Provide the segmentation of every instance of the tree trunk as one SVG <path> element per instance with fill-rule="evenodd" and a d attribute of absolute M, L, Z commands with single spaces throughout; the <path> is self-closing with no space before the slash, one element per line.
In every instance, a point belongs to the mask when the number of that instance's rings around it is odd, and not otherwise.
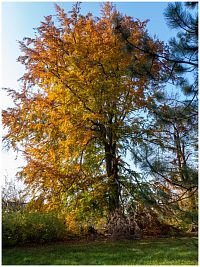
<path fill-rule="evenodd" d="M 119 203 L 120 192 L 118 172 L 117 152 L 116 149 L 116 141 L 114 141 L 114 135 L 112 127 L 112 119 L 113 115 L 111 113 L 108 121 L 108 125 L 106 127 L 105 125 L 100 123 L 101 122 L 96 122 L 92 121 L 93 124 L 98 127 L 96 132 L 100 132 L 101 139 L 104 146 L 105 156 L 106 166 L 106 170 L 108 178 L 108 187 L 109 193 L 108 191 L 109 197 L 109 210 L 111 214 L 114 211 L 119 208 L 120 204 Z"/>
<path fill-rule="evenodd" d="M 106 169 L 109 181 L 109 211 L 111 212 L 119 208 L 119 201 L 120 191 L 118 181 L 118 165 L 116 155 L 116 143 L 109 144 L 107 142 L 105 145 L 105 151 Z"/>
<path fill-rule="evenodd" d="M 175 131 L 177 132 L 174 132 L 174 140 L 176 147 L 176 152 L 178 163 L 178 167 L 180 176 L 183 182 L 184 181 L 189 179 L 189 177 L 188 168 L 185 156 L 185 147 L 184 142 L 181 142 L 181 141 L 178 130 L 175 127 L 174 130 Z"/>

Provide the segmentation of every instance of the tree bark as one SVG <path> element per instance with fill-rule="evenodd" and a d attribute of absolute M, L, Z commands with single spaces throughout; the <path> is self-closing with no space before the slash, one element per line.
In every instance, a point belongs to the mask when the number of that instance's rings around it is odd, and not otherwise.
<path fill-rule="evenodd" d="M 118 181 L 118 165 L 116 155 L 116 143 L 112 143 L 112 144 L 105 143 L 105 151 L 106 169 L 109 181 L 108 186 L 109 184 L 109 211 L 111 212 L 119 208 L 119 201 L 120 191 Z"/>
<path fill-rule="evenodd" d="M 118 172 L 119 172 L 118 167 L 116 144 L 112 127 L 112 115 L 111 113 L 109 117 L 108 123 L 106 126 L 103 124 L 99 122 L 91 121 L 97 128 L 96 130 L 99 135 L 100 133 L 100 137 L 104 146 L 105 156 L 106 167 L 106 171 L 108 179 L 108 186 L 109 210 L 111 213 L 120 207 L 119 199 L 120 197 L 120 189 L 118 181 L 119 181 L 119 177 Z"/>

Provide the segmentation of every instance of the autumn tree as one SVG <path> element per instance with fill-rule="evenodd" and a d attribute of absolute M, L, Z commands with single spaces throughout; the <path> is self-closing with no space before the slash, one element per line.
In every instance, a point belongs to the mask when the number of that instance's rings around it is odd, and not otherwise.
<path fill-rule="evenodd" d="M 81 210 L 85 214 L 94 210 L 100 213 L 111 213 L 120 207 L 123 201 L 122 188 L 125 184 L 126 170 L 135 167 L 126 164 L 128 151 L 141 143 L 141 136 L 145 131 L 148 104 L 156 103 L 160 85 L 153 80 L 144 68 L 148 65 L 153 76 L 160 80 L 164 71 L 166 74 L 164 59 L 150 59 L 147 54 L 137 50 L 130 54 L 125 46 L 126 42 L 116 30 L 114 22 L 116 17 L 121 17 L 121 23 L 127 30 L 131 43 L 137 46 L 144 46 L 144 42 L 156 53 L 161 54 L 165 53 L 162 42 L 149 37 L 146 28 L 147 22 L 135 21 L 130 17 L 120 15 L 112 4 L 105 4 L 102 9 L 102 15 L 99 19 L 90 13 L 81 16 L 79 4 L 76 4 L 67 15 L 60 7 L 56 5 L 56 16 L 47 16 L 36 30 L 35 38 L 25 38 L 20 44 L 22 54 L 18 60 L 25 66 L 26 71 L 21 79 L 23 85 L 20 92 L 10 89 L 6 90 L 12 97 L 16 107 L 3 110 L 3 123 L 7 130 L 4 140 L 6 145 L 22 151 L 27 163 L 19 175 L 33 192 L 35 206 L 40 205 L 45 209 L 68 208 L 73 214 Z M 130 75 L 130 69 L 134 66 L 134 75 Z"/>

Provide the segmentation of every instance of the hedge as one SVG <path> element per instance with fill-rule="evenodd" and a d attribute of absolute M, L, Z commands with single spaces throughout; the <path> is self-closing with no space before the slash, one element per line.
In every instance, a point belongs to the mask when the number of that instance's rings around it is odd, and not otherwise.
<path fill-rule="evenodd" d="M 60 240 L 64 239 L 67 233 L 66 226 L 63 220 L 59 219 L 56 214 L 52 213 L 41 213 L 37 212 L 31 213 L 26 212 L 22 213 L 18 212 L 14 212 L 10 213 L 3 213 L 2 218 L 2 244 L 4 247 L 11 246 L 28 243 L 43 243 Z"/>

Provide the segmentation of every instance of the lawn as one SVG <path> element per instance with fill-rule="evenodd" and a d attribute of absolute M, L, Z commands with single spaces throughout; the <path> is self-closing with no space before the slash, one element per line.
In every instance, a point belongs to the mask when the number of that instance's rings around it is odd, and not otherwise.
<path fill-rule="evenodd" d="M 194 237 L 186 237 L 184 238 L 176 238 L 154 239 L 134 240 L 113 242 L 109 241 L 101 241 L 69 243 L 58 243 L 47 245 L 7 248 L 2 250 L 2 264 L 5 265 L 90 265 L 167 265 L 198 265 L 198 239 Z"/>

